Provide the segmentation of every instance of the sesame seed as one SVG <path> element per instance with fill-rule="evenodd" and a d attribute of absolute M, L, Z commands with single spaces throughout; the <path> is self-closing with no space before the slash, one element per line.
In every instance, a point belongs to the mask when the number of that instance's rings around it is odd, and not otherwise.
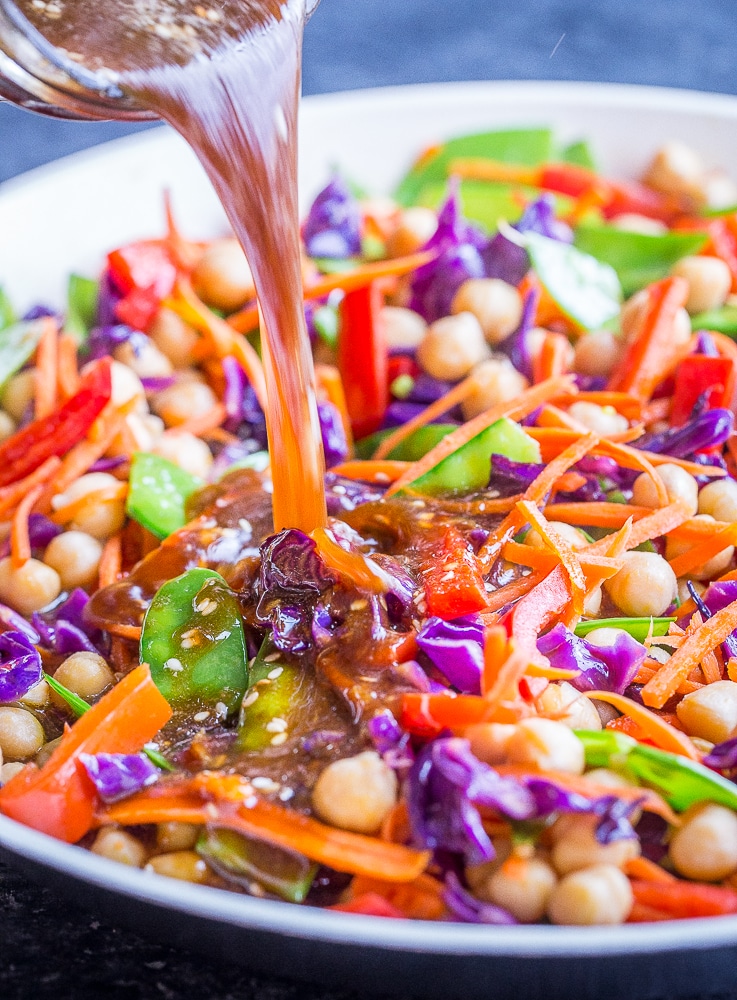
<path fill-rule="evenodd" d="M 218 606 L 215 600 L 208 598 L 195 607 L 194 610 L 206 617 L 216 611 Z"/>
<path fill-rule="evenodd" d="M 267 675 L 267 678 L 272 681 L 277 679 L 284 672 L 284 668 L 280 666 L 273 668 Z"/>
<path fill-rule="evenodd" d="M 289 787 L 283 787 L 279 793 L 278 798 L 283 802 L 290 800 L 294 795 L 294 790 Z"/>
<path fill-rule="evenodd" d="M 227 706 L 222 702 L 217 702 L 215 706 L 215 711 L 216 715 L 222 718 L 226 718 L 228 711 Z"/>
<path fill-rule="evenodd" d="M 178 673 L 183 671 L 184 667 L 180 659 L 175 657 L 171 657 L 165 661 L 163 665 L 164 669 L 168 669 L 174 673 Z"/>
<path fill-rule="evenodd" d="M 265 727 L 268 732 L 278 733 L 282 733 L 286 731 L 288 727 L 287 722 L 282 718 L 278 717 L 274 717 L 267 723 Z"/>
<path fill-rule="evenodd" d="M 350 610 L 355 611 L 359 611 L 364 609 L 367 607 L 368 603 L 366 599 L 357 599 L 352 602 L 350 606 Z"/>
<path fill-rule="evenodd" d="M 273 736 L 271 740 L 271 745 L 276 746 L 284 745 L 289 735 L 285 732 L 280 732 Z"/>
<path fill-rule="evenodd" d="M 270 792 L 276 792 L 280 787 L 280 785 L 272 780 L 272 779 L 265 776 L 257 776 L 252 779 L 251 783 L 253 787 L 261 791 Z"/>
<path fill-rule="evenodd" d="M 263 662 L 268 663 L 273 663 L 279 660 L 281 655 L 278 651 L 265 656 Z"/>
<path fill-rule="evenodd" d="M 194 721 L 201 722 L 206 720 L 210 715 L 210 711 L 201 711 L 193 716 Z"/>
<path fill-rule="evenodd" d="M 242 704 L 242 708 L 247 708 L 254 704 L 259 697 L 259 690 L 251 690 L 244 698 Z"/>

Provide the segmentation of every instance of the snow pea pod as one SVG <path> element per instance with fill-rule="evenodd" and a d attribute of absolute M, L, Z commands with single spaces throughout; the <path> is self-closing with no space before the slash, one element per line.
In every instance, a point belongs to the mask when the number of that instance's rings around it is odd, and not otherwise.
<path fill-rule="evenodd" d="M 265 842 L 253 839 L 227 829 L 210 829 L 197 843 L 196 850 L 204 858 L 211 863 L 216 870 L 224 868 L 225 873 L 247 887 L 254 881 L 270 892 L 289 902 L 298 903 L 304 902 L 319 867 L 302 855 L 286 851 Z"/>
<path fill-rule="evenodd" d="M 575 245 L 580 250 L 613 267 L 617 273 L 622 285 L 625 296 L 630 296 L 636 291 L 667 276 L 675 263 L 684 256 L 699 253 L 708 237 L 703 233 L 673 232 L 656 235 L 632 232 L 606 225 L 578 225 L 575 234 Z"/>
<path fill-rule="evenodd" d="M 629 617 L 601 619 L 581 622 L 575 627 L 575 634 L 581 637 L 585 637 L 595 630 L 602 628 L 616 628 L 627 632 L 639 642 L 644 642 L 650 632 L 651 625 L 653 636 L 666 636 L 670 624 L 676 620 L 672 617 L 652 618 L 648 617 L 636 618 Z"/>
<path fill-rule="evenodd" d="M 161 540 L 186 524 L 186 501 L 193 492 L 203 485 L 203 481 L 168 460 L 152 453 L 140 452 L 135 454 L 131 464 L 127 502 L 127 513 Z"/>
<path fill-rule="evenodd" d="M 737 339 L 737 306 L 728 305 L 723 307 L 698 314 L 692 317 L 691 322 L 693 331 L 706 330 L 719 332 Z"/>
<path fill-rule="evenodd" d="M 205 705 L 217 710 L 220 704 L 228 714 L 236 711 L 248 686 L 248 670 L 243 625 L 237 598 L 220 574 L 197 567 L 167 582 L 156 593 L 144 619 L 140 645 L 140 660 L 149 664 L 152 678 L 163 695 L 174 706 Z"/>
<path fill-rule="evenodd" d="M 638 742 L 625 734 L 608 731 L 575 731 L 584 745 L 587 767 L 607 767 L 623 773 L 655 789 L 677 811 L 683 811 L 695 804 L 704 801 L 716 803 L 737 810 L 737 785 L 698 763 Z"/>
<path fill-rule="evenodd" d="M 68 281 L 67 292 L 67 309 L 65 323 L 65 331 L 74 335 L 78 343 L 82 343 L 86 341 L 90 330 L 96 323 L 99 286 L 97 281 L 75 274 L 71 274 Z"/>
<path fill-rule="evenodd" d="M 299 709 L 301 702 L 298 696 L 303 679 L 303 672 L 283 659 L 283 655 L 275 647 L 268 635 L 250 666 L 250 687 L 243 699 L 237 742 L 238 749 L 245 752 L 261 751 L 272 745 L 277 746 L 287 740 L 283 735 L 289 731 L 290 713 Z"/>
<path fill-rule="evenodd" d="M 16 318 L 12 304 L 7 294 L 1 286 L 0 289 L 0 332 L 15 322 Z"/>
<path fill-rule="evenodd" d="M 4 316 L 3 303 L 0 299 L 0 388 L 2 388 L 9 378 L 22 368 L 25 363 L 30 359 L 36 349 L 40 338 L 45 328 L 45 324 L 43 320 L 13 323 L 9 325 L 4 325 Z"/>

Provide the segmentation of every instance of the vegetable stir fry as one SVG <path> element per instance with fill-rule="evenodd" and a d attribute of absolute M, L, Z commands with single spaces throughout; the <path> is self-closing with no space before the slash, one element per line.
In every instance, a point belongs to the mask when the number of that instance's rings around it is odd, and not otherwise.
<path fill-rule="evenodd" d="M 73 275 L 64 312 L 40 306 L 19 319 L 6 294 L 0 300 L 0 813 L 69 843 L 152 872 L 240 893 L 377 916 L 490 923 L 612 924 L 737 914 L 737 453 L 733 428 L 737 369 L 737 187 L 679 143 L 659 149 L 640 180 L 602 177 L 585 142 L 560 148 L 548 130 L 511 130 L 457 138 L 424 152 L 390 199 L 370 198 L 336 175 L 315 200 L 302 229 L 305 307 L 318 379 L 328 527 L 273 531 L 258 316 L 250 268 L 234 239 L 197 243 L 179 233 L 167 204 L 167 233 L 110 252 L 99 281 Z"/>

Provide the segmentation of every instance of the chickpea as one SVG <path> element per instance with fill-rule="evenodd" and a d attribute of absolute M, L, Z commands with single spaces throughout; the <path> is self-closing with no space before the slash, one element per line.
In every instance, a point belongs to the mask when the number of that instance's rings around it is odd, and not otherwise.
<path fill-rule="evenodd" d="M 647 235 L 659 236 L 668 232 L 668 227 L 661 221 L 636 213 L 624 213 L 614 217 L 611 221 L 611 225 L 620 230 Z"/>
<path fill-rule="evenodd" d="M 669 502 L 681 502 L 691 515 L 696 514 L 698 507 L 698 485 L 694 477 L 677 465 L 666 463 L 657 467 L 657 473 L 665 487 Z M 660 504 L 652 478 L 646 473 L 641 473 L 634 482 L 632 504 L 653 508 L 659 508 Z"/>
<path fill-rule="evenodd" d="M 472 753 L 480 760 L 491 765 L 501 764 L 507 760 L 507 748 L 509 741 L 514 734 L 515 728 L 514 724 L 492 723 L 477 723 L 465 728 L 463 735 L 469 742 Z"/>
<path fill-rule="evenodd" d="M 568 682 L 564 681 L 558 683 L 551 683 L 541 694 L 538 702 L 540 711 L 544 714 L 567 726 L 573 730 L 597 730 L 602 728 L 598 714 L 590 699 L 586 698 Z"/>
<path fill-rule="evenodd" d="M 20 700 L 20 704 L 25 707 L 35 709 L 43 708 L 48 704 L 50 696 L 50 688 L 46 680 L 42 679 L 31 688 Z"/>
<path fill-rule="evenodd" d="M 633 897 L 629 879 L 614 865 L 600 864 L 571 873 L 561 880 L 552 891 L 547 910 L 550 920 L 556 925 L 611 925 L 624 923 L 632 909 Z"/>
<path fill-rule="evenodd" d="M 481 327 L 487 342 L 493 346 L 502 342 L 518 327 L 522 316 L 522 299 L 518 290 L 504 281 L 494 278 L 479 278 L 466 280 L 458 289 L 451 306 L 451 314 L 458 314 L 468 312 L 475 316 Z"/>
<path fill-rule="evenodd" d="M 554 532 L 567 542 L 574 551 L 580 551 L 590 543 L 583 532 L 571 525 L 561 522 L 555 522 L 553 526 Z M 535 529 L 531 529 L 525 537 L 525 544 L 541 550 L 548 547 L 539 532 Z"/>
<path fill-rule="evenodd" d="M 427 328 L 427 324 L 423 318 L 413 310 L 396 306 L 384 306 L 381 311 L 381 321 L 387 346 L 390 349 L 415 350 L 424 338 Z"/>
<path fill-rule="evenodd" d="M 0 396 L 0 403 L 12 420 L 19 423 L 32 405 L 35 395 L 35 387 L 36 371 L 34 367 L 23 370 L 9 379 Z"/>
<path fill-rule="evenodd" d="M 194 417 L 202 416 L 213 408 L 217 402 L 215 395 L 207 384 L 196 380 L 187 380 L 172 386 L 155 395 L 152 401 L 152 408 L 156 414 L 162 418 L 167 426 L 171 427 L 179 425 Z"/>
<path fill-rule="evenodd" d="M 707 171 L 701 178 L 700 183 L 701 195 L 706 206 L 713 209 L 720 209 L 729 208 L 737 204 L 737 186 L 731 178 L 721 169 Z"/>
<path fill-rule="evenodd" d="M 557 881 L 556 875 L 550 865 L 540 858 L 521 858 L 513 855 L 492 874 L 487 883 L 487 891 L 491 902 L 507 910 L 521 923 L 533 923 L 538 921 L 544 916 L 553 890 Z"/>
<path fill-rule="evenodd" d="M 4 761 L 24 761 L 34 756 L 44 744 L 45 738 L 43 727 L 34 715 L 22 708 L 7 706 L 0 706 L 0 749 Z"/>
<path fill-rule="evenodd" d="M 144 389 L 139 377 L 131 368 L 126 365 L 114 360 L 111 366 L 111 378 L 112 384 L 111 401 L 117 408 L 133 400 L 136 400 L 136 411 L 142 413 L 148 413 L 148 406 Z"/>
<path fill-rule="evenodd" d="M 84 505 L 76 514 L 70 525 L 71 529 L 83 532 L 99 540 L 106 539 L 121 529 L 125 521 L 125 501 L 121 499 L 109 499 Z M 112 489 L 120 484 L 110 473 L 86 473 L 77 480 L 62 494 L 58 494 L 52 498 L 52 508 L 58 510 L 74 501 L 103 490 Z"/>
<path fill-rule="evenodd" d="M 507 744 L 508 760 L 513 763 L 532 765 L 541 770 L 555 770 L 582 775 L 585 765 L 583 745 L 569 727 L 560 722 L 540 717 L 533 717 L 519 722 Z"/>
<path fill-rule="evenodd" d="M 153 856 L 145 866 L 146 871 L 151 871 L 164 876 L 198 884 L 202 884 L 208 881 L 208 871 L 206 863 L 193 850 L 185 850 Z"/>
<path fill-rule="evenodd" d="M 319 776 L 312 793 L 312 805 L 319 817 L 331 825 L 355 832 L 373 834 L 377 832 L 386 816 L 396 803 L 397 793 L 397 777 L 375 751 L 364 751 L 356 756 L 336 761 L 328 765 Z"/>
<path fill-rule="evenodd" d="M 11 558 L 0 559 L 0 600 L 26 616 L 44 607 L 56 599 L 61 592 L 61 582 L 58 574 L 55 570 L 36 559 L 30 559 L 17 569 L 13 568 Z"/>
<path fill-rule="evenodd" d="M 148 332 L 152 342 L 169 360 L 176 369 L 187 368 L 193 363 L 195 348 L 200 338 L 196 331 L 173 311 L 163 306 L 156 315 Z"/>
<path fill-rule="evenodd" d="M 725 572 L 732 561 L 735 549 L 730 544 L 706 562 L 689 570 L 689 575 L 695 580 L 709 580 Z M 690 548 L 692 543 L 680 541 L 666 536 L 666 557 L 669 561 L 685 552 Z M 709 515 L 702 514 L 696 516 L 693 520 L 705 521 L 714 523 L 714 519 Z"/>
<path fill-rule="evenodd" d="M 626 552 L 623 558 L 623 567 L 615 576 L 605 582 L 604 587 L 611 599 L 626 616 L 638 617 L 661 616 L 676 597 L 677 583 L 675 575 L 666 560 L 656 553 L 638 552 Z"/>
<path fill-rule="evenodd" d="M 729 738 L 737 727 L 737 683 L 730 680 L 722 680 L 705 686 L 684 696 L 679 703 L 676 710 L 679 720 L 689 735 L 703 738 L 717 744 Z"/>
<path fill-rule="evenodd" d="M 145 848 L 139 840 L 124 830 L 112 827 L 105 827 L 99 831 L 90 849 L 94 853 L 100 856 L 132 867 L 139 868 L 143 866 L 146 856 Z"/>
<path fill-rule="evenodd" d="M 702 582 L 693 580 L 689 577 L 682 577 L 678 579 L 678 599 L 682 604 L 691 599 L 691 594 L 688 588 L 689 581 L 698 595 L 701 596 L 707 588 Z M 650 651 L 651 657 L 654 646 Z"/>
<path fill-rule="evenodd" d="M 573 403 L 568 410 L 569 415 L 588 429 L 603 437 L 606 437 L 626 431 L 629 427 L 629 421 L 610 406 L 603 407 L 593 403 L 583 401 Z"/>
<path fill-rule="evenodd" d="M 11 436 L 16 431 L 16 423 L 8 413 L 3 410 L 0 410 L 0 441 L 4 440 Z"/>
<path fill-rule="evenodd" d="M 488 350 L 478 320 L 471 314 L 466 312 L 453 316 L 444 317 L 430 325 L 423 340 L 417 350 L 417 359 L 422 368 L 434 378 L 455 381 L 467 376 L 475 366 L 486 357 Z"/>
<path fill-rule="evenodd" d="M 0 784 L 6 784 L 21 771 L 22 771 L 25 765 L 19 762 L 10 762 L 0 767 Z M 0 763 L 2 759 L 0 754 Z"/>
<path fill-rule="evenodd" d="M 461 404 L 464 419 L 468 420 L 494 405 L 515 398 L 528 387 L 529 382 L 522 374 L 518 372 L 507 358 L 496 357 L 481 362 L 473 369 L 473 375 L 476 386 Z"/>
<path fill-rule="evenodd" d="M 154 342 L 147 338 L 136 343 L 134 347 L 130 340 L 125 342 L 117 347 L 114 352 L 115 359 L 129 368 L 140 378 L 169 376 L 173 370 L 172 364 L 168 357 L 158 348 Z"/>
<path fill-rule="evenodd" d="M 689 292 L 685 307 L 691 315 L 721 307 L 726 301 L 731 289 L 732 279 L 728 265 L 718 257 L 704 256 L 686 256 L 678 261 L 671 269 L 672 274 L 683 278 L 688 282 Z"/>
<path fill-rule="evenodd" d="M 390 258 L 394 258 L 411 254 L 417 251 L 426 244 L 435 233 L 438 223 L 436 213 L 431 209 L 420 206 L 413 206 L 402 211 L 397 225 L 387 242 L 387 254 Z"/>
<path fill-rule="evenodd" d="M 192 283 L 197 294 L 209 305 L 228 313 L 234 312 L 255 296 L 255 287 L 251 270 L 243 250 L 233 237 L 213 242 L 203 253 L 192 274 Z"/>
<path fill-rule="evenodd" d="M 199 834 L 200 828 L 193 824 L 177 822 L 166 822 L 158 824 L 156 839 L 157 847 L 164 852 L 178 852 L 193 849 L 196 845 Z"/>
<path fill-rule="evenodd" d="M 206 479 L 213 464 L 213 456 L 205 441 L 187 432 L 171 432 L 161 436 L 153 449 L 154 453 L 172 462 L 191 474 L 202 479 Z"/>
<path fill-rule="evenodd" d="M 102 546 L 99 540 L 83 532 L 77 531 L 67 531 L 53 538 L 44 552 L 44 562 L 59 574 L 61 585 L 64 590 L 71 590 L 77 587 L 89 587 L 96 583 L 102 551 Z"/>
<path fill-rule="evenodd" d="M 574 352 L 573 367 L 576 373 L 596 377 L 609 377 L 621 359 L 624 345 L 622 339 L 610 330 L 597 330 L 582 335 L 575 344 Z"/>
<path fill-rule="evenodd" d="M 553 866 L 560 875 L 565 875 L 573 871 L 599 864 L 606 864 L 621 868 L 629 860 L 638 856 L 640 852 L 639 841 L 635 837 L 616 840 L 602 845 L 596 838 L 596 829 L 600 819 L 592 814 L 567 814 L 558 818 L 551 829 L 553 844 L 551 859 Z"/>
<path fill-rule="evenodd" d="M 669 141 L 658 150 L 647 169 L 643 178 L 644 183 L 658 191 L 677 196 L 684 196 L 699 200 L 701 179 L 704 173 L 704 165 L 699 155 L 689 146 L 679 141 Z"/>
<path fill-rule="evenodd" d="M 97 653 L 81 651 L 72 654 L 63 661 L 57 669 L 54 676 L 63 685 L 83 699 L 89 700 L 100 694 L 114 683 L 114 676 L 105 659 Z"/>
<path fill-rule="evenodd" d="M 699 803 L 690 808 L 683 816 L 683 824 L 672 836 L 669 847 L 669 856 L 677 872 L 687 878 L 702 881 L 719 881 L 737 871 L 737 816 L 731 809 L 712 803 Z"/>
<path fill-rule="evenodd" d="M 731 478 L 722 478 L 709 483 L 700 490 L 698 497 L 698 513 L 711 515 L 716 521 L 733 522 L 737 521 L 737 481 Z"/>

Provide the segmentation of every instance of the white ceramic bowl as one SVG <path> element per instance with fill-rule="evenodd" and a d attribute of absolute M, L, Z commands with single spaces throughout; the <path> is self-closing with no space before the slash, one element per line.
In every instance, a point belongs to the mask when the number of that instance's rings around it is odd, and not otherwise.
<path fill-rule="evenodd" d="M 610 928 L 490 927 L 393 921 L 314 910 L 238 896 L 130 870 L 28 830 L 0 816 L 0 844 L 7 856 L 88 906 L 167 939 L 282 975 L 293 975 L 354 989 L 445 997 L 546 998 L 672 998 L 732 991 L 737 983 L 737 917 Z M 639 171 L 657 146 L 670 137 L 686 140 L 702 151 L 708 163 L 729 165 L 737 161 L 737 98 L 635 87 L 556 83 L 482 83 L 400 88 L 317 97 L 304 102 L 302 114 L 301 185 L 304 199 L 316 193 L 335 163 L 372 191 L 387 192 L 422 146 L 469 130 L 518 125 L 551 125 L 562 139 L 590 138 L 605 173 L 628 176 Z M 105 251 L 128 240 L 159 234 L 163 226 L 162 190 L 169 187 L 182 229 L 195 238 L 224 230 L 224 219 L 198 166 L 176 135 L 161 129 L 110 144 L 40 169 L 0 187 L 0 281 L 21 308 L 38 301 L 61 303 L 68 271 L 96 272 Z"/>

